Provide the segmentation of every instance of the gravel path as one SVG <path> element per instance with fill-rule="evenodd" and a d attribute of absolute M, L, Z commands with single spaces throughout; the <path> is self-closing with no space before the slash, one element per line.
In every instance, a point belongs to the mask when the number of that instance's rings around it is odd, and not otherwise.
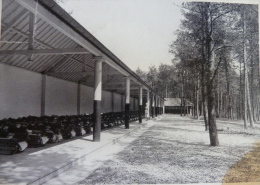
<path fill-rule="evenodd" d="M 131 184 L 135 183 L 142 184 L 156 184 L 199 183 L 221 183 L 224 176 L 230 167 L 241 159 L 244 154 L 252 149 L 253 144 L 259 137 L 259 129 L 253 129 L 249 131 L 243 130 L 243 125 L 229 124 L 223 121 L 217 125 L 224 130 L 219 132 L 220 147 L 209 147 L 209 136 L 208 131 L 204 131 L 204 127 L 203 122 L 172 115 L 165 115 L 156 121 L 156 125 L 152 127 L 136 140 L 134 141 L 125 149 L 106 162 L 102 167 L 97 169 L 84 180 L 79 183 L 84 184 Z"/>

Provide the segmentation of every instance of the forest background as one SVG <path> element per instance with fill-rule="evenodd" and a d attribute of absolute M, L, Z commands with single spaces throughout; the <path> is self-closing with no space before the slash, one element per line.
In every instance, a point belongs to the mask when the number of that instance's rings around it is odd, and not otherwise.
<path fill-rule="evenodd" d="M 260 89 L 259 66 L 259 37 L 258 14 L 258 6 L 249 4 L 213 3 L 211 2 L 182 3 L 182 13 L 184 18 L 181 22 L 180 28 L 175 32 L 177 39 L 173 41 L 169 48 L 169 52 L 173 54 L 174 58 L 171 65 L 161 64 L 158 68 L 150 65 L 148 73 L 138 68 L 136 72 L 140 77 L 156 90 L 157 93 L 166 98 L 182 98 L 182 105 L 185 105 L 185 100 L 191 101 L 194 105 L 192 115 L 198 118 L 203 115 L 206 130 L 209 129 L 211 145 L 214 146 L 219 145 L 217 135 L 216 118 L 226 118 L 231 119 L 244 120 L 244 128 L 253 127 L 255 122 L 260 120 Z"/>

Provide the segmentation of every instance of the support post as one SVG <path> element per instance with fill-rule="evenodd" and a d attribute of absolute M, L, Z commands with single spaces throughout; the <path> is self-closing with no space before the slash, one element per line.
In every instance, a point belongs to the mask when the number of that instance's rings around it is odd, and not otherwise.
<path fill-rule="evenodd" d="M 152 101 L 151 104 L 152 102 L 151 109 L 152 118 L 154 118 L 154 94 L 152 94 L 151 101 Z"/>
<path fill-rule="evenodd" d="M 142 123 L 142 96 L 143 98 L 142 92 L 143 90 L 141 85 L 139 88 L 139 123 Z"/>
<path fill-rule="evenodd" d="M 125 82 L 126 82 L 125 97 L 125 128 L 128 129 L 129 129 L 129 125 L 130 111 L 130 78 L 128 77 L 126 77 Z"/>
<path fill-rule="evenodd" d="M 157 113 L 158 111 L 158 116 L 160 116 L 160 97 L 157 97 L 158 103 L 157 108 L 158 106 L 158 110 Z"/>
<path fill-rule="evenodd" d="M 163 100 L 163 114 L 165 114 L 165 109 L 164 102 L 164 98 Z"/>
<path fill-rule="evenodd" d="M 158 102 L 157 101 L 157 95 L 155 95 L 155 117 L 159 116 L 158 115 L 157 109 L 158 111 L 157 106 Z"/>
<path fill-rule="evenodd" d="M 45 116 L 45 106 L 46 92 L 46 74 L 44 74 L 42 75 L 41 90 L 41 116 Z"/>
<path fill-rule="evenodd" d="M 159 96 L 159 115 L 161 115 L 161 98 Z"/>
<path fill-rule="evenodd" d="M 160 97 L 157 97 L 158 104 L 157 105 L 157 113 L 159 117 L 160 115 Z"/>
<path fill-rule="evenodd" d="M 161 114 L 163 115 L 164 114 L 163 111 L 163 97 L 161 100 Z"/>
<path fill-rule="evenodd" d="M 80 115 L 80 106 L 81 92 L 81 86 L 79 82 L 77 85 L 77 115 Z"/>
<path fill-rule="evenodd" d="M 102 85 L 102 58 L 96 57 L 94 59 L 95 64 L 94 79 L 94 107 L 93 114 L 94 118 L 93 131 L 93 140 L 94 142 L 98 142 L 100 141 L 101 123 L 101 111 Z"/>
<path fill-rule="evenodd" d="M 150 118 L 150 93 L 148 89 L 147 91 L 147 102 L 146 106 L 147 110 L 147 118 Z"/>

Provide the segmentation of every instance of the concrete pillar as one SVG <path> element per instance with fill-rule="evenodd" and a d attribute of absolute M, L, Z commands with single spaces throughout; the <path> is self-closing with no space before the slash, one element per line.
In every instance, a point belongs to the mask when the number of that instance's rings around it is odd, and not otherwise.
<path fill-rule="evenodd" d="M 153 96 L 153 117 L 156 117 L 156 113 L 155 109 L 156 105 L 155 98 L 155 93 Z"/>
<path fill-rule="evenodd" d="M 46 74 L 44 74 L 42 75 L 41 90 L 41 116 L 45 116 L 45 103 L 46 99 L 45 101 L 46 97 Z"/>
<path fill-rule="evenodd" d="M 93 114 L 94 118 L 93 129 L 93 141 L 98 142 L 100 141 L 101 125 L 101 108 L 102 90 L 102 58 L 98 57 L 95 57 L 94 60 L 95 64 L 94 79 L 94 107 Z"/>
<path fill-rule="evenodd" d="M 161 109 L 160 111 L 161 105 L 161 101 L 160 103 L 161 99 L 162 98 L 158 97 L 158 115 L 161 115 Z"/>
<path fill-rule="evenodd" d="M 164 102 L 164 98 L 163 100 L 163 114 L 165 114 L 165 109 Z"/>
<path fill-rule="evenodd" d="M 152 109 L 151 107 L 152 111 L 151 109 L 152 114 L 152 118 L 156 117 L 155 116 L 155 108 L 154 110 L 155 105 L 154 98 L 154 94 L 152 94 L 152 99 L 151 97 L 152 103 Z"/>
<path fill-rule="evenodd" d="M 163 97 L 161 100 L 161 114 L 163 114 Z"/>
<path fill-rule="evenodd" d="M 77 85 L 77 115 L 80 115 L 80 106 L 81 92 L 81 86 L 79 82 Z"/>
<path fill-rule="evenodd" d="M 142 109 L 143 97 L 143 93 L 142 95 L 143 89 L 141 85 L 139 88 L 139 105 L 138 109 L 139 113 L 139 123 L 142 123 Z"/>
<path fill-rule="evenodd" d="M 130 111 L 130 78 L 128 77 L 126 77 L 125 82 L 126 80 L 126 84 L 125 97 L 125 128 L 128 129 L 129 129 L 129 125 Z"/>
<path fill-rule="evenodd" d="M 147 90 L 147 105 L 146 103 L 147 112 L 147 114 L 148 112 L 147 117 L 150 118 L 150 92 L 151 91 Z"/>
<path fill-rule="evenodd" d="M 157 96 L 156 94 L 155 97 L 155 117 L 159 116 L 158 115 L 157 109 L 158 111 L 157 107 L 159 106 L 157 106 L 158 102 L 157 99 L 158 101 Z"/>

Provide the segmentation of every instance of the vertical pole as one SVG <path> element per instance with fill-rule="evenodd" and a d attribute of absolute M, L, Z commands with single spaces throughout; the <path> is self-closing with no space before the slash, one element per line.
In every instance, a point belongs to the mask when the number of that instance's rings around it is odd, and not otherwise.
<path fill-rule="evenodd" d="M 152 118 L 156 117 L 155 116 L 154 106 L 155 106 L 154 98 L 154 94 L 152 94 L 152 109 L 151 107 L 152 111 L 151 109 L 152 113 Z"/>
<path fill-rule="evenodd" d="M 159 110 L 159 115 L 163 114 L 162 113 L 161 106 L 161 98 L 159 96 L 159 102 L 158 100 L 159 106 L 158 110 L 159 108 L 158 112 Z"/>
<path fill-rule="evenodd" d="M 147 102 L 146 106 L 147 110 L 147 118 L 150 118 L 150 93 L 148 89 L 147 91 Z"/>
<path fill-rule="evenodd" d="M 46 74 L 43 74 L 42 76 L 41 91 L 41 116 L 45 116 L 45 106 L 46 92 Z"/>
<path fill-rule="evenodd" d="M 164 99 L 162 100 L 163 102 L 163 114 L 165 114 L 165 108 L 164 103 Z"/>
<path fill-rule="evenodd" d="M 138 108 L 139 112 L 139 123 L 142 123 L 142 96 L 143 98 L 142 92 L 143 90 L 141 85 L 139 88 L 139 110 Z"/>
<path fill-rule="evenodd" d="M 126 77 L 126 84 L 125 99 L 126 97 L 125 102 L 125 128 L 128 129 L 129 129 L 129 125 L 130 111 L 130 78 L 128 77 Z"/>
<path fill-rule="evenodd" d="M 151 108 L 152 118 L 154 118 L 154 108 L 153 110 L 154 104 L 154 95 L 152 93 L 152 99 L 151 97 L 152 104 Z"/>
<path fill-rule="evenodd" d="M 94 80 L 94 109 L 93 114 L 94 118 L 93 131 L 93 141 L 98 142 L 100 141 L 101 123 L 101 111 L 102 85 L 102 59 L 98 57 L 95 57 L 94 59 L 95 63 Z"/>
<path fill-rule="evenodd" d="M 160 114 L 160 97 L 156 97 L 158 98 L 158 112 L 157 110 L 158 113 L 158 117 Z"/>
<path fill-rule="evenodd" d="M 163 114 L 163 97 L 161 100 L 161 114 Z"/>
<path fill-rule="evenodd" d="M 157 95 L 155 95 L 155 117 L 159 116 L 158 115 L 158 111 L 157 113 L 158 109 L 158 102 Z"/>
<path fill-rule="evenodd" d="M 80 106 L 81 92 L 80 93 L 81 89 L 81 86 L 79 82 L 77 85 L 77 115 L 80 115 Z"/>
<path fill-rule="evenodd" d="M 160 115 L 159 110 L 159 97 L 157 95 L 157 116 L 159 116 Z"/>

